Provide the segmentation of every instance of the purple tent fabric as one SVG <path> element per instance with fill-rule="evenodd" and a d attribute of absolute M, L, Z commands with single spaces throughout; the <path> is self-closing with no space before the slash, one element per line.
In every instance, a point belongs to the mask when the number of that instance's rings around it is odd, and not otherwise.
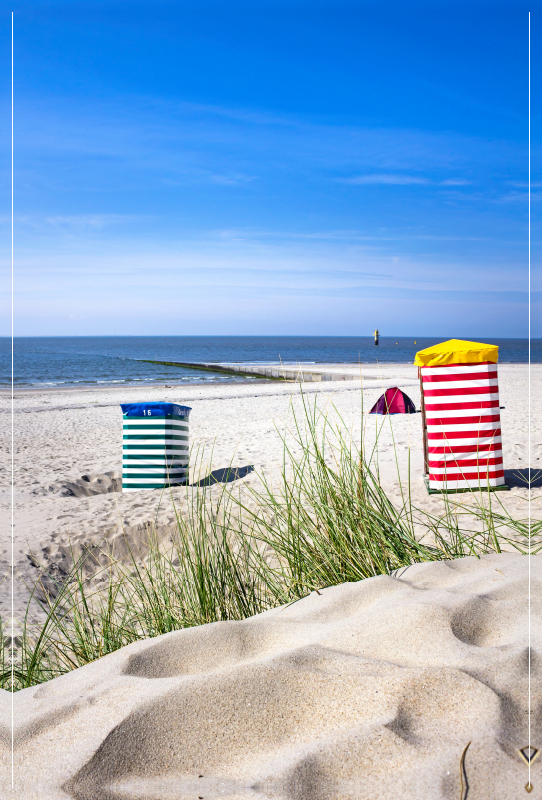
<path fill-rule="evenodd" d="M 374 414 L 405 414 L 416 413 L 416 409 L 412 400 L 403 392 L 397 387 L 391 387 L 379 398 L 369 413 Z"/>

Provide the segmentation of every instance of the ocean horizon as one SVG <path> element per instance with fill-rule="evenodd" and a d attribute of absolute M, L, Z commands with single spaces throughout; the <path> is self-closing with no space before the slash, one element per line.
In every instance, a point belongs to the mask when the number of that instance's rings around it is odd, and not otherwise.
<path fill-rule="evenodd" d="M 19 388 L 62 387 L 183 383 L 220 383 L 253 381 L 258 379 L 148 363 L 145 359 L 201 363 L 246 362 L 263 364 L 280 362 L 284 364 L 357 363 L 366 364 L 389 363 L 412 363 L 417 351 L 446 340 L 446 337 L 401 337 L 381 336 L 379 345 L 375 346 L 373 337 L 305 336 L 72 336 L 68 337 L 14 337 L 14 387 Z M 499 362 L 504 363 L 528 363 L 528 339 L 504 339 L 488 338 L 488 343 L 499 345 Z M 11 387 L 11 337 L 0 337 L 0 387 Z M 531 363 L 542 363 L 542 339 L 531 339 Z"/>

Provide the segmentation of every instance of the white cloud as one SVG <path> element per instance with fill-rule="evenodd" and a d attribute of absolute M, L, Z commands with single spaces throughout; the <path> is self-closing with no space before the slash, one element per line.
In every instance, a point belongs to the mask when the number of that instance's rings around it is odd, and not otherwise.
<path fill-rule="evenodd" d="M 390 185 L 402 185 L 425 184 L 432 183 L 426 178 L 408 175 L 390 174 L 371 174 L 367 175 L 357 176 L 338 180 L 341 182 L 357 185 L 367 185 L 371 184 Z"/>
<path fill-rule="evenodd" d="M 470 184 L 471 182 L 465 179 L 459 178 L 452 178 L 439 181 L 434 181 L 424 177 L 419 176 L 382 173 L 384 174 L 371 174 L 338 179 L 341 182 L 357 185 L 425 185 L 431 184 L 445 186 L 465 186 Z"/>
<path fill-rule="evenodd" d="M 529 182 L 520 182 L 508 181 L 507 183 L 512 186 L 518 188 L 529 189 Z M 537 189 L 542 188 L 542 182 L 531 182 L 530 186 L 532 190 L 533 189 Z"/>
<path fill-rule="evenodd" d="M 95 228 L 101 229 L 109 225 L 113 225 L 128 221 L 134 220 L 134 215 L 114 214 L 83 214 L 79 215 L 61 215 L 46 217 L 44 222 L 55 227 Z"/>
<path fill-rule="evenodd" d="M 445 186 L 461 186 L 470 185 L 471 181 L 459 178 L 450 178 L 452 179 L 447 179 L 440 182 L 440 185 Z"/>

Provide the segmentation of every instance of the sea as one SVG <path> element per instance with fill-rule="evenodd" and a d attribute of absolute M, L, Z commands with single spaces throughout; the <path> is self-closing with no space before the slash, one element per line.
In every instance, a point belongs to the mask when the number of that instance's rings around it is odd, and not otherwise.
<path fill-rule="evenodd" d="M 422 338 L 382 336 L 377 347 L 372 337 L 292 336 L 105 336 L 101 337 L 15 337 L 13 344 L 13 380 L 15 388 L 43 388 L 154 384 L 251 382 L 258 379 L 148 363 L 145 359 L 201 363 L 246 362 L 264 364 L 281 362 L 285 364 L 352 363 L 370 364 L 383 363 L 413 363 L 415 352 L 443 341 L 445 337 Z M 499 362 L 528 363 L 528 339 L 490 339 L 489 343 L 499 345 Z M 0 388 L 10 388 L 12 378 L 11 339 L 3 336 L 0 340 Z M 531 362 L 542 363 L 542 339 L 531 339 Z"/>

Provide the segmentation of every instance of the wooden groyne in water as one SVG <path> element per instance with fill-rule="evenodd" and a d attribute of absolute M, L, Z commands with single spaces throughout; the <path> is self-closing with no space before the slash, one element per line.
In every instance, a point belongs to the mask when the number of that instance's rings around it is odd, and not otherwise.
<path fill-rule="evenodd" d="M 221 373 L 246 377 L 258 377 L 271 380 L 279 380 L 300 382 L 347 381 L 359 380 L 360 376 L 352 372 L 341 372 L 339 364 L 337 371 L 326 369 L 308 368 L 302 365 L 297 366 L 236 364 L 180 362 L 140 359 L 148 363 L 202 370 L 215 373 Z M 356 364 L 350 366 L 358 368 Z"/>

